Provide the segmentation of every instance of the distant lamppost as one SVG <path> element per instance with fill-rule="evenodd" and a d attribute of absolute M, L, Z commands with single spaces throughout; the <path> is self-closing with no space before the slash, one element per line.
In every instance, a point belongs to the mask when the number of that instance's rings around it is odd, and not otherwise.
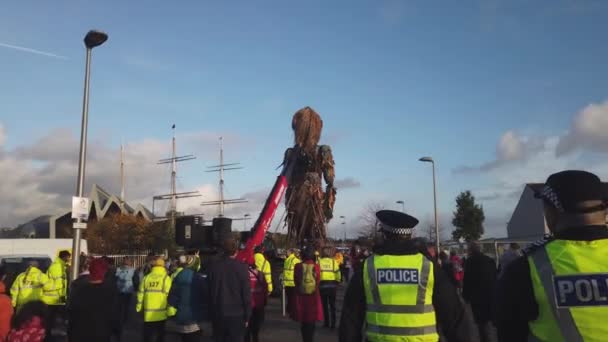
<path fill-rule="evenodd" d="M 398 204 L 401 204 L 402 208 L 402 212 L 405 212 L 405 204 L 403 200 L 399 200 L 395 202 Z"/>
<path fill-rule="evenodd" d="M 244 230 L 248 229 L 247 228 L 247 223 L 248 219 L 250 216 L 250 214 L 246 213 L 248 214 L 244 214 Z"/>
<path fill-rule="evenodd" d="M 81 197 L 83 196 L 86 162 L 87 138 L 89 95 L 90 71 L 92 49 L 103 44 L 108 39 L 108 35 L 102 31 L 91 30 L 86 35 L 84 40 L 86 51 L 85 76 L 82 115 L 80 144 L 79 157 L 78 178 L 76 196 Z M 78 277 L 79 272 L 80 252 L 81 249 L 82 221 L 79 217 L 74 227 L 72 250 L 72 258 L 71 279 L 74 280 Z"/>
<path fill-rule="evenodd" d="M 345 219 L 346 217 L 344 216 L 340 216 L 340 217 L 342 220 L 341 224 L 343 225 L 344 238 L 343 241 L 344 245 L 346 242 L 346 224 Z"/>
<path fill-rule="evenodd" d="M 436 253 L 439 253 L 440 245 L 439 239 L 440 240 L 438 224 L 437 198 L 436 183 L 436 178 L 435 163 L 432 157 L 423 157 L 419 159 L 419 161 L 424 162 L 428 162 L 432 164 L 433 182 L 434 207 L 435 232 L 436 236 Z"/>

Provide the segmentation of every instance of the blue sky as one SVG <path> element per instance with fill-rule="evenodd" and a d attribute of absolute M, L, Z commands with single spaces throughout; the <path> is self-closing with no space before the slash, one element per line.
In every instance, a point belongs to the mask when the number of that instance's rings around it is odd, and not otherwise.
<path fill-rule="evenodd" d="M 576 115 L 592 104 L 602 104 L 608 97 L 608 46 L 606 42 L 608 3 L 603 1 L 538 1 L 508 0 L 438 2 L 394 1 L 237 1 L 233 2 L 183 1 L 104 1 L 2 2 L 0 10 L 0 49 L 0 122 L 6 134 L 4 148 L 10 155 L 61 128 L 64 135 L 79 135 L 84 59 L 83 36 L 89 28 L 100 28 L 109 34 L 108 42 L 94 51 L 90 114 L 90 141 L 112 151 L 122 142 L 142 145 L 151 140 L 168 142 L 172 123 L 186 142 L 180 152 L 200 155 L 197 161 L 181 167 L 180 186 L 185 190 L 215 183 L 214 175 L 203 173 L 203 167 L 216 164 L 213 153 L 216 136 L 225 135 L 228 159 L 241 161 L 247 169 L 227 176 L 229 196 L 263 191 L 271 186 L 284 149 L 292 143 L 290 120 L 295 110 L 310 104 L 324 119 L 324 141 L 333 146 L 338 179 L 352 178 L 361 185 L 339 190 L 336 215 L 345 215 L 354 232 L 363 207 L 372 202 L 383 202 L 396 209 L 395 200 L 405 199 L 407 210 L 426 221 L 433 206 L 430 166 L 416 161 L 422 155 L 432 155 L 438 163 L 439 207 L 445 224 L 453 209 L 455 197 L 460 190 L 473 189 L 487 209 L 488 229 L 495 235 L 504 235 L 503 224 L 513 210 L 516 198 L 509 194 L 528 181 L 542 181 L 553 168 L 576 166 L 608 151 L 577 133 L 579 155 L 555 155 L 542 165 L 531 164 L 530 141 L 538 141 L 545 149 L 575 129 Z M 506 157 L 498 144 L 507 132 L 513 132 L 516 156 Z M 66 58 L 57 58 L 10 48 L 7 44 L 46 52 Z M 488 170 L 459 172 L 463 167 L 474 168 L 496 161 Z M 519 177 L 508 179 L 509 167 L 517 167 Z M 36 169 L 41 157 L 32 158 L 30 165 Z M 150 163 L 132 168 L 154 168 Z M 69 203 L 69 196 L 60 196 L 60 200 Z"/>

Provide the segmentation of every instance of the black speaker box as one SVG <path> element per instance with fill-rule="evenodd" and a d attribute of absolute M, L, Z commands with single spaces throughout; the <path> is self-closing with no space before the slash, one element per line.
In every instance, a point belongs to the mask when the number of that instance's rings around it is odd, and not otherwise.
<path fill-rule="evenodd" d="M 223 217 L 217 217 L 213 219 L 211 237 L 212 235 L 212 244 L 216 246 L 220 246 L 223 241 L 227 238 L 231 236 L 232 232 L 231 229 L 232 219 Z"/>

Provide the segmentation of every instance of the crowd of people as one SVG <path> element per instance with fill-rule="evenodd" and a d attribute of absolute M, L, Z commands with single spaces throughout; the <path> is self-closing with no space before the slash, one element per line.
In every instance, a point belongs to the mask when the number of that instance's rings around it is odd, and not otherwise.
<path fill-rule="evenodd" d="M 451 342 L 574 341 L 602 341 L 608 332 L 598 321 L 607 316 L 608 277 L 604 266 L 608 255 L 607 204 L 599 177 L 583 171 L 567 171 L 550 176 L 543 190 L 535 195 L 543 201 L 546 222 L 553 235 L 523 251 L 513 242 L 497 262 L 483 253 L 479 243 L 469 243 L 466 257 L 453 250 L 435 251 L 411 236 L 419 220 L 403 212 L 384 210 L 377 212 L 382 237 L 370 251 L 355 244 L 348 255 L 329 247 L 319 248 L 306 243 L 299 249 L 289 249 L 283 266 L 282 285 L 286 294 L 286 305 L 290 318 L 299 324 L 302 341 L 313 342 L 318 322 L 329 331 L 338 328 L 338 341 L 447 341 Z M 64 333 L 69 341 L 120 341 L 134 310 L 143 320 L 141 335 L 144 341 L 162 342 L 169 333 L 184 342 L 201 341 L 205 321 L 210 323 L 214 341 L 223 342 L 259 341 L 269 295 L 273 292 L 272 266 L 260 246 L 246 263 L 236 259 L 239 244 L 231 236 L 222 242 L 217 255 L 210 256 L 203 267 L 198 253 L 183 254 L 172 261 L 153 255 L 138 269 L 127 257 L 118 265 L 109 257 L 82 258 L 79 277 L 69 284 L 67 280 L 69 252 L 62 251 L 46 272 L 42 272 L 35 261 L 15 279 L 8 294 L 0 281 L 0 341 L 19 342 L 51 341 L 51 335 Z M 341 317 L 337 317 L 336 299 L 338 288 L 347 283 Z"/>

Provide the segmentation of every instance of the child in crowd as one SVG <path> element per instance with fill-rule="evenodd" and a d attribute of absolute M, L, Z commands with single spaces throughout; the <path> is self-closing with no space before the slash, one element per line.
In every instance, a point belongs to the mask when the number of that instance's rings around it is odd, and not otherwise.
<path fill-rule="evenodd" d="M 47 305 L 40 301 L 32 301 L 23 305 L 17 313 L 14 320 L 13 328 L 10 332 L 7 338 L 6 342 L 40 342 L 44 341 L 46 334 L 44 319 L 47 315 Z"/>

